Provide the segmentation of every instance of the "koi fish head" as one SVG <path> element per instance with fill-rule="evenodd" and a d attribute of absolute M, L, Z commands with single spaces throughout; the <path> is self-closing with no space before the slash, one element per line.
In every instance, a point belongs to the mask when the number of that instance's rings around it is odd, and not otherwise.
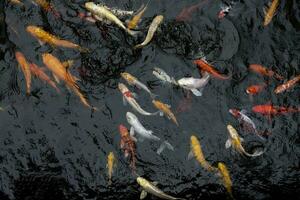
<path fill-rule="evenodd" d="M 31 34 L 34 35 L 37 29 L 37 27 L 36 26 L 32 26 L 30 25 L 26 27 L 26 31 Z"/>
<path fill-rule="evenodd" d="M 238 134 L 236 130 L 233 126 L 229 124 L 228 126 L 227 124 L 227 129 L 229 133 L 231 139 L 232 138 L 234 140 L 235 140 L 239 138 Z"/>
<path fill-rule="evenodd" d="M 122 78 L 123 78 L 129 82 L 129 83 L 133 83 L 136 79 L 136 78 L 132 76 L 132 75 L 126 72 L 122 72 L 124 73 L 121 73 Z"/>
<path fill-rule="evenodd" d="M 123 137 L 127 135 L 128 134 L 128 130 L 124 125 L 120 124 L 119 127 L 119 131 L 121 136 Z"/>
<path fill-rule="evenodd" d="M 196 136 L 192 135 L 190 138 L 190 142 L 191 148 L 195 147 L 195 146 L 199 145 L 199 142 Z"/>
<path fill-rule="evenodd" d="M 126 118 L 129 124 L 133 124 L 134 122 L 138 120 L 136 116 L 132 113 L 131 112 L 127 112 L 126 114 Z"/>
<path fill-rule="evenodd" d="M 114 160 L 115 157 L 114 156 L 113 152 L 110 152 L 108 156 L 108 161 L 110 161 L 110 162 Z"/>
<path fill-rule="evenodd" d="M 148 181 L 145 179 L 141 177 L 137 177 L 137 180 L 138 184 L 142 186 L 143 187 L 147 185 Z"/>
<path fill-rule="evenodd" d="M 93 2 L 86 2 L 85 4 L 86 10 L 87 8 L 90 12 L 92 10 L 96 7 L 97 7 L 95 3 Z"/>
<path fill-rule="evenodd" d="M 129 91 L 127 87 L 122 83 L 120 83 L 119 82 L 118 87 L 121 92 L 121 93 L 125 93 L 125 92 Z"/>
<path fill-rule="evenodd" d="M 239 117 L 240 115 L 240 111 L 236 109 L 229 109 L 229 113 L 230 113 L 235 117 Z"/>

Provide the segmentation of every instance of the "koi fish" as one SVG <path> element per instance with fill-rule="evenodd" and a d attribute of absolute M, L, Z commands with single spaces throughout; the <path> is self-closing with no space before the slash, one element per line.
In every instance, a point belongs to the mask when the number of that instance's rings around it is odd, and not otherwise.
<path fill-rule="evenodd" d="M 240 124 L 243 125 L 243 129 L 244 128 L 249 132 L 255 133 L 257 136 L 264 140 L 264 138 L 260 136 L 260 135 L 254 122 L 246 115 L 247 111 L 246 110 L 242 110 L 240 111 L 236 109 L 229 109 L 229 113 L 230 113 L 236 118 L 237 118 Z"/>
<path fill-rule="evenodd" d="M 127 82 L 129 85 L 133 85 L 136 86 L 136 87 L 144 90 L 148 93 L 149 93 L 152 98 L 154 98 L 156 95 L 151 92 L 148 87 L 137 79 L 137 78 L 126 72 L 122 73 L 121 74 L 122 78 L 124 78 Z"/>
<path fill-rule="evenodd" d="M 257 150 L 252 154 L 247 153 L 243 147 L 241 143 L 242 142 L 244 141 L 243 138 L 240 137 L 237 132 L 232 125 L 227 125 L 227 128 L 229 135 L 228 141 L 227 139 L 225 146 L 226 148 L 227 149 L 232 146 L 232 148 L 236 150 L 239 153 L 243 155 L 245 155 L 249 157 L 256 157 L 261 155 L 265 152 L 263 151 Z"/>
<path fill-rule="evenodd" d="M 201 1 L 197 4 L 193 5 L 192 6 L 183 8 L 179 14 L 177 15 L 176 20 L 177 22 L 182 21 L 190 21 L 191 17 L 191 14 L 196 11 L 199 7 L 208 2 L 206 1 L 208 0 L 203 0 L 205 1 Z"/>
<path fill-rule="evenodd" d="M 209 64 L 204 60 L 203 59 L 199 59 L 194 61 L 194 64 L 196 64 L 199 70 L 202 70 L 207 72 L 211 74 L 216 78 L 223 80 L 226 80 L 230 78 L 230 76 L 226 76 L 221 74 L 217 71 Z"/>
<path fill-rule="evenodd" d="M 26 94 L 28 95 L 30 94 L 31 82 L 31 74 L 29 65 L 25 57 L 21 52 L 17 51 L 16 53 L 15 51 L 15 55 L 18 63 L 21 68 L 25 78 L 26 82 Z"/>
<path fill-rule="evenodd" d="M 202 149 L 199 141 L 196 136 L 192 135 L 190 138 L 190 150 L 191 148 L 189 155 L 188 154 L 188 159 L 195 157 L 195 159 L 199 162 L 202 167 L 208 171 L 216 171 L 217 169 L 209 164 L 206 160 L 202 151 Z"/>
<path fill-rule="evenodd" d="M 155 182 L 150 182 L 144 178 L 140 177 L 137 177 L 137 181 L 138 183 L 143 189 L 140 196 L 140 199 L 142 199 L 146 198 L 148 192 L 149 193 L 153 195 L 162 199 L 171 200 L 185 200 L 181 198 L 177 198 L 169 195 L 165 193 L 156 186 L 159 183 Z"/>
<path fill-rule="evenodd" d="M 180 86 L 185 89 L 189 90 L 196 96 L 202 96 L 202 92 L 203 92 L 205 86 L 208 84 L 210 77 L 209 73 L 206 72 L 202 78 L 200 79 L 191 77 L 187 78 L 183 78 L 177 81 L 179 86 Z"/>
<path fill-rule="evenodd" d="M 158 27 L 162 22 L 164 18 L 162 15 L 159 15 L 155 17 L 150 25 L 150 27 L 149 27 L 147 35 L 145 39 L 142 43 L 135 46 L 134 45 L 134 49 L 141 48 L 147 45 L 148 44 L 149 44 L 153 37 Z"/>
<path fill-rule="evenodd" d="M 273 1 L 269 9 L 267 9 L 269 10 L 265 12 L 265 16 L 263 25 L 266 26 L 270 23 L 275 14 L 275 12 L 278 6 L 280 1 L 278 0 L 273 0 Z"/>
<path fill-rule="evenodd" d="M 126 28 L 124 24 L 110 11 L 103 6 L 99 5 L 97 5 L 93 2 L 88 2 L 86 3 L 85 4 L 85 8 L 91 12 L 97 20 L 101 21 L 104 19 L 106 19 L 114 23 L 121 28 L 126 31 L 129 35 L 133 36 L 137 34 L 138 32 L 133 31 Z"/>
<path fill-rule="evenodd" d="M 135 142 L 138 140 L 133 136 L 129 135 L 128 130 L 123 124 L 119 125 L 119 132 L 121 136 L 120 147 L 124 152 L 126 159 L 130 154 L 130 165 L 133 170 L 134 172 L 136 168 L 136 166 L 135 168 L 136 158 L 136 147 Z"/>
<path fill-rule="evenodd" d="M 155 141 L 159 141 L 162 140 L 158 137 L 154 135 L 152 130 L 148 130 L 142 125 L 138 119 L 133 113 L 127 111 L 126 116 L 128 122 L 131 126 L 130 130 L 130 134 L 133 138 L 135 134 L 135 131 L 138 135 L 138 140 L 142 142 L 145 140 L 143 139 L 147 139 Z M 166 147 L 171 150 L 174 151 L 174 147 L 167 141 L 164 141 L 160 146 L 157 151 L 157 154 L 160 154 Z"/>
<path fill-rule="evenodd" d="M 40 44 L 47 43 L 53 46 L 58 46 L 67 48 L 78 49 L 79 51 L 86 52 L 89 50 L 78 45 L 66 40 L 62 40 L 59 38 L 47 32 L 40 27 L 30 25 L 29 27 L 28 25 L 26 29 L 28 33 L 29 33 L 38 40 Z"/>
<path fill-rule="evenodd" d="M 143 115 L 154 115 L 158 114 L 157 112 L 153 113 L 150 113 L 142 109 L 139 104 L 138 104 L 134 98 L 135 94 L 130 92 L 129 90 L 124 84 L 120 83 L 119 82 L 118 87 L 123 96 L 123 102 L 125 106 L 127 102 L 133 107 L 134 111 L 135 110 L 139 113 Z"/>
<path fill-rule="evenodd" d="M 86 106 L 90 108 L 92 108 L 88 102 L 87 101 L 85 96 L 80 92 L 79 87 L 76 82 L 77 77 L 72 76 L 69 72 L 62 64 L 57 58 L 52 55 L 48 53 L 44 53 L 42 56 L 43 62 L 46 66 L 53 74 L 54 78 L 55 76 L 58 81 L 59 79 L 65 81 L 66 85 L 75 92 L 75 93 L 80 99 L 82 103 Z M 97 108 L 93 107 L 93 109 L 97 110 Z"/>
<path fill-rule="evenodd" d="M 232 8 L 232 6 L 230 5 L 226 6 L 221 6 L 221 9 L 218 14 L 218 19 L 221 19 L 225 17 L 229 12 Z"/>
<path fill-rule="evenodd" d="M 258 64 L 250 64 L 249 67 L 250 70 L 257 73 L 262 75 L 264 76 L 271 77 L 275 77 L 275 78 L 280 80 L 285 79 L 280 75 L 278 74 L 271 70 L 270 70 L 263 66 Z"/>
<path fill-rule="evenodd" d="M 262 105 L 257 105 L 252 107 L 252 111 L 256 113 L 258 113 L 269 117 L 275 115 L 282 114 L 293 113 L 300 112 L 300 108 L 295 108 L 279 106 L 274 106 L 270 104 L 266 104 Z"/>
<path fill-rule="evenodd" d="M 150 0 L 148 0 L 147 4 L 128 22 L 127 27 L 129 30 L 134 29 L 136 28 L 138 23 L 139 23 L 147 8 Z"/>
<path fill-rule="evenodd" d="M 108 175 L 109 179 L 108 181 L 108 185 L 111 185 L 112 181 L 113 168 L 116 167 L 115 158 L 114 153 L 112 152 L 110 152 L 107 158 L 107 163 L 106 167 L 108 170 Z"/>
<path fill-rule="evenodd" d="M 48 12 L 52 12 L 52 14 L 56 17 L 60 17 L 60 13 L 56 11 L 52 4 L 51 4 L 46 0 L 33 0 L 32 2 L 35 4 L 40 6 L 44 11 Z"/>
<path fill-rule="evenodd" d="M 229 172 L 225 164 L 221 162 L 218 163 L 219 176 L 222 178 L 223 184 L 229 194 L 232 199 L 234 199 L 232 193 L 232 183 Z"/>
<path fill-rule="evenodd" d="M 290 80 L 276 87 L 276 89 L 274 91 L 275 94 L 278 94 L 283 92 L 293 87 L 294 87 L 294 85 L 300 81 L 300 75 L 298 76 L 297 76 Z"/>
<path fill-rule="evenodd" d="M 162 81 L 170 83 L 176 85 L 178 85 L 177 81 L 172 77 L 172 78 L 163 70 L 157 67 L 154 67 L 153 74 L 156 77 Z"/>
<path fill-rule="evenodd" d="M 252 85 L 248 87 L 247 86 L 246 93 L 250 95 L 255 95 L 261 92 L 265 89 L 266 85 L 267 84 L 260 84 L 256 85 Z"/>
<path fill-rule="evenodd" d="M 33 74 L 40 79 L 44 81 L 54 88 L 59 94 L 60 92 L 60 91 L 57 87 L 54 81 L 52 81 L 48 75 L 40 68 L 36 65 L 36 64 L 32 63 L 28 66 L 30 66 L 30 69 L 32 73 Z"/>
<path fill-rule="evenodd" d="M 170 119 L 178 126 L 179 126 L 179 125 L 175 116 L 171 110 L 170 111 L 171 106 L 163 103 L 157 100 L 153 100 L 152 102 L 157 109 L 161 111 L 159 112 L 162 117 L 164 114 Z"/>

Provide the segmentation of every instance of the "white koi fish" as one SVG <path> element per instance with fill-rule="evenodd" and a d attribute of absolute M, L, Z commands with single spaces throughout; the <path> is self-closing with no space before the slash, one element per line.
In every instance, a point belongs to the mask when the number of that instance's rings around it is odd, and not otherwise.
<path fill-rule="evenodd" d="M 196 96 L 202 96 L 202 94 L 204 87 L 208 84 L 210 77 L 209 73 L 206 72 L 202 78 L 200 79 L 191 77 L 187 78 L 183 78 L 177 81 L 179 86 L 180 86 L 185 89 L 189 90 Z"/>
<path fill-rule="evenodd" d="M 151 113 L 150 113 L 142 109 L 139 104 L 138 104 L 134 98 L 136 96 L 135 94 L 130 92 L 129 90 L 124 84 L 120 83 L 119 82 L 118 87 L 121 92 L 123 96 L 123 102 L 126 106 L 126 102 L 127 102 L 138 112 L 143 115 L 148 115 L 146 116 L 153 115 L 157 115 L 158 113 L 159 112 Z"/>
<path fill-rule="evenodd" d="M 176 85 L 178 85 L 177 81 L 172 77 L 172 79 L 164 70 L 160 69 L 162 68 L 154 67 L 153 74 L 154 76 L 162 81 L 170 83 Z"/>

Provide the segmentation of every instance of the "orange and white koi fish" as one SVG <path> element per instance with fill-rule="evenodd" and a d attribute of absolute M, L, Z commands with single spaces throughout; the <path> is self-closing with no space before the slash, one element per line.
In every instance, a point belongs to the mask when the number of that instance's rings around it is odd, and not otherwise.
<path fill-rule="evenodd" d="M 189 155 L 188 154 L 188 159 L 195 157 L 195 159 L 199 162 L 202 167 L 208 171 L 217 171 L 217 169 L 209 164 L 206 160 L 202 151 L 202 149 L 199 141 L 196 136 L 192 135 L 190 138 L 190 150 L 191 148 Z"/>
<path fill-rule="evenodd" d="M 112 176 L 114 167 L 116 167 L 115 158 L 114 154 L 112 153 L 114 152 L 110 152 L 107 158 L 107 164 L 106 166 L 108 170 L 108 176 L 109 178 L 108 185 L 111 185 L 112 181 Z"/>
<path fill-rule="evenodd" d="M 65 81 L 66 85 L 75 92 L 76 95 L 79 96 L 80 99 L 83 104 L 88 107 L 91 108 L 90 104 L 87 101 L 85 96 L 80 92 L 79 87 L 76 82 L 77 78 L 71 75 L 67 69 L 66 71 L 66 69 L 58 59 L 52 55 L 48 53 L 44 53 L 42 56 L 43 62 L 46 66 L 53 74 L 56 79 L 59 79 Z M 97 108 L 92 108 L 95 109 Z"/>
<path fill-rule="evenodd" d="M 225 164 L 221 162 L 218 163 L 219 176 L 221 176 L 223 184 L 229 194 L 232 199 L 234 199 L 232 193 L 232 183 L 229 172 Z"/>
<path fill-rule="evenodd" d="M 266 26 L 270 23 L 275 14 L 275 12 L 278 6 L 280 1 L 278 0 L 273 0 L 273 1 L 270 7 L 266 13 L 265 14 L 264 22 L 263 25 Z"/>
<path fill-rule="evenodd" d="M 35 64 L 33 63 L 30 64 L 30 69 L 33 75 L 34 75 L 40 79 L 46 82 L 51 86 L 59 93 L 60 93 L 60 91 L 57 87 L 54 81 L 52 81 L 48 75 L 40 68 Z"/>
<path fill-rule="evenodd" d="M 78 49 L 79 51 L 86 52 L 89 50 L 69 41 L 65 40 L 63 40 L 47 32 L 40 27 L 36 26 L 30 26 L 32 25 L 28 26 L 27 26 L 26 30 L 42 44 L 43 43 L 47 43 L 53 46 L 58 46 L 67 48 Z"/>
<path fill-rule="evenodd" d="M 179 126 L 179 125 L 175 116 L 171 110 L 170 111 L 171 106 L 167 104 L 165 104 L 157 100 L 153 100 L 152 102 L 157 109 L 161 111 L 159 112 L 162 117 L 164 114 L 170 119 L 178 126 Z"/>
<path fill-rule="evenodd" d="M 194 64 L 196 64 L 199 70 L 202 70 L 207 72 L 211 74 L 212 74 L 213 77 L 223 80 L 226 80 L 230 78 L 230 76 L 226 76 L 221 74 L 216 70 L 209 64 L 204 60 L 203 59 L 199 59 L 194 61 Z"/>
<path fill-rule="evenodd" d="M 261 92 L 265 89 L 267 85 L 263 83 L 263 84 L 252 85 L 248 87 L 247 86 L 246 93 L 250 95 L 255 95 Z"/>
<path fill-rule="evenodd" d="M 278 94 L 283 92 L 295 86 L 295 84 L 299 82 L 300 80 L 300 75 L 297 76 L 290 80 L 276 87 L 276 89 L 274 91 L 275 94 Z"/>
<path fill-rule="evenodd" d="M 147 4 L 134 16 L 133 17 L 129 22 L 128 21 L 127 27 L 129 30 L 134 29 L 138 26 L 137 25 L 140 21 L 146 10 L 150 0 L 148 0 Z"/>
<path fill-rule="evenodd" d="M 17 60 L 19 64 L 19 65 L 21 68 L 25 77 L 26 83 L 26 92 L 28 96 L 30 94 L 31 82 L 31 74 L 29 65 L 25 57 L 21 52 L 17 51 L 15 54 Z"/>
<path fill-rule="evenodd" d="M 61 16 L 59 12 L 57 12 L 51 3 L 46 0 L 33 0 L 32 2 L 35 4 L 39 5 L 43 10 L 47 12 L 51 12 L 55 17 L 59 17 Z"/>
<path fill-rule="evenodd" d="M 265 67 L 259 64 L 250 64 L 249 67 L 250 70 L 261 75 L 269 77 L 275 77 L 277 79 L 282 80 L 283 78 L 282 76 L 269 69 L 268 69 Z"/>

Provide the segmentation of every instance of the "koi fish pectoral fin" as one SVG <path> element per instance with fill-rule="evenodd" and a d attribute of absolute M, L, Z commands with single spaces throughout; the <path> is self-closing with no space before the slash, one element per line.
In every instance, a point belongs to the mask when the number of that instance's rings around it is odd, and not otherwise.
<path fill-rule="evenodd" d="M 55 81 L 59 84 L 60 82 L 59 78 L 54 74 L 52 74 Z"/>
<path fill-rule="evenodd" d="M 187 159 L 190 160 L 194 157 L 194 155 L 192 151 L 190 151 L 188 155 Z"/>
<path fill-rule="evenodd" d="M 159 114 L 160 116 L 164 116 L 164 113 L 160 111 Z"/>
<path fill-rule="evenodd" d="M 203 88 L 201 88 L 201 91 L 197 89 L 191 89 L 191 92 L 196 96 L 202 96 L 202 92 Z"/>
<path fill-rule="evenodd" d="M 225 144 L 226 149 L 230 148 L 232 144 L 231 139 L 228 139 Z"/>
<path fill-rule="evenodd" d="M 147 196 L 147 192 L 144 190 L 143 189 L 140 195 L 140 198 L 141 200 L 146 198 Z"/>
<path fill-rule="evenodd" d="M 134 127 L 131 127 L 130 130 L 130 136 L 133 137 L 134 137 L 135 132 L 134 131 Z"/>
<path fill-rule="evenodd" d="M 167 141 L 164 141 L 157 150 L 156 154 L 157 153 L 159 155 L 160 155 L 162 151 L 166 148 L 167 148 L 172 151 L 174 151 L 174 147 Z"/>
<path fill-rule="evenodd" d="M 127 101 L 125 97 L 123 95 L 122 101 L 123 99 L 123 105 L 126 106 L 127 105 Z"/>

